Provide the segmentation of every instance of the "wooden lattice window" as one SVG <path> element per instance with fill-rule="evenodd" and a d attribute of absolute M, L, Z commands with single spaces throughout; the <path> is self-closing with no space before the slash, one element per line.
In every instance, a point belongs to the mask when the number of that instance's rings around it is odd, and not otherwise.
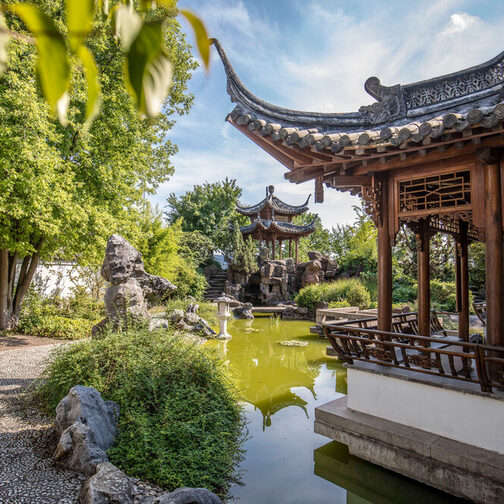
<path fill-rule="evenodd" d="M 432 210 L 458 207 L 471 205 L 471 191 L 470 170 L 460 171 L 427 176 L 399 182 L 399 209 L 400 213 L 418 212 Z"/>

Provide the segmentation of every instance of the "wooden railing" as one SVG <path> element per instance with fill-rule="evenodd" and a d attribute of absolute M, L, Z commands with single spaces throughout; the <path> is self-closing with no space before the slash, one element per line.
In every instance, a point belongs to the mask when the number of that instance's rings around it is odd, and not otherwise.
<path fill-rule="evenodd" d="M 350 325 L 340 325 L 328 324 L 323 326 L 324 333 L 340 359 L 350 362 L 356 360 L 404 370 L 479 384 L 483 392 L 492 392 L 493 387 L 504 389 L 504 347 L 500 347 L 471 343 L 452 337 L 429 337 L 403 333 L 382 331 Z"/>
<path fill-rule="evenodd" d="M 418 335 L 418 312 L 405 312 L 392 315 L 392 331 L 396 333 L 409 334 Z M 335 321 L 327 322 L 327 325 L 333 327 L 353 325 L 362 328 L 373 329 L 377 329 L 378 321 L 377 316 L 369 316 L 369 317 L 352 320 Z M 430 325 L 432 335 L 439 335 L 446 336 L 447 334 L 439 321 L 437 313 L 433 311 L 431 314 Z"/>

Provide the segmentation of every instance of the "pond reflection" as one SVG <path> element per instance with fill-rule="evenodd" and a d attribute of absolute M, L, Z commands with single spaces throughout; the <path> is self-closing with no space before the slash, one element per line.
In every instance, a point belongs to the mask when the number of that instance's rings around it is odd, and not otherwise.
<path fill-rule="evenodd" d="M 351 456 L 343 445 L 327 442 L 327 438 L 314 433 L 314 408 L 347 393 L 346 371 L 340 362 L 325 355 L 326 341 L 309 333 L 310 321 L 275 321 L 263 316 L 252 321 L 232 321 L 227 328 L 233 339 L 224 342 L 213 341 L 208 344 L 218 346 L 237 375 L 242 393 L 249 437 L 244 446 L 246 453 L 241 468 L 244 486 L 231 489 L 235 502 L 246 503 L 304 504 L 313 503 L 363 504 L 402 503 L 453 503 L 461 501 Z M 304 346 L 282 346 L 281 341 L 298 342 Z"/>
<path fill-rule="evenodd" d="M 315 465 L 314 474 L 347 490 L 347 497 L 346 504 L 408 504 L 413 503 L 450 504 L 466 502 L 438 491 L 392 472 L 384 470 L 380 467 L 349 454 L 347 446 L 334 441 L 316 449 L 313 453 Z"/>
<path fill-rule="evenodd" d="M 261 412 L 263 419 L 263 429 L 272 426 L 272 417 L 281 410 L 288 407 L 299 407 L 308 419 L 307 401 L 292 389 L 300 388 L 310 392 L 311 400 L 316 401 L 315 382 L 320 373 L 322 365 L 326 365 L 331 369 L 341 374 L 342 393 L 346 392 L 346 374 L 344 369 L 338 362 L 326 358 L 325 354 L 326 342 L 306 333 L 310 323 L 296 321 L 282 322 L 262 316 L 254 321 L 232 321 L 228 327 L 233 339 L 218 344 L 225 354 L 239 378 L 243 399 Z M 283 346 L 282 341 L 292 345 L 298 344 L 303 346 Z"/>

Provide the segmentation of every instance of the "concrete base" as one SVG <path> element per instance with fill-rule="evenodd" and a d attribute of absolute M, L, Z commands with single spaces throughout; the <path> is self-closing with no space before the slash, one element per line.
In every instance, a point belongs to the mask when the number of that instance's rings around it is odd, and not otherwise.
<path fill-rule="evenodd" d="M 480 504 L 502 504 L 504 500 L 504 455 L 479 448 L 374 416 L 352 410 L 347 407 L 347 397 L 343 397 L 315 409 L 315 432 L 347 445 L 351 454 L 459 497 L 469 499 Z"/>

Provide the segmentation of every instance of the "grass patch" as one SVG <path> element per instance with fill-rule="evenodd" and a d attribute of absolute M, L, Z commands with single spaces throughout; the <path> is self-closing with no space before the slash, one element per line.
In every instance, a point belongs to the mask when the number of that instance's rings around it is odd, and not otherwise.
<path fill-rule="evenodd" d="M 129 475 L 153 482 L 169 490 L 183 486 L 208 488 L 223 497 L 227 494 L 229 484 L 235 480 L 235 467 L 241 456 L 241 446 L 243 419 L 235 388 L 224 364 L 215 351 L 201 347 L 185 337 L 172 335 L 164 330 L 148 331 L 144 329 L 132 329 L 124 332 L 106 335 L 103 339 L 84 341 L 56 350 L 53 361 L 46 370 L 37 394 L 45 409 L 52 412 L 71 387 L 77 384 L 96 387 L 105 400 L 115 400 L 121 407 L 118 436 L 115 444 L 108 452 L 111 461 Z"/>

